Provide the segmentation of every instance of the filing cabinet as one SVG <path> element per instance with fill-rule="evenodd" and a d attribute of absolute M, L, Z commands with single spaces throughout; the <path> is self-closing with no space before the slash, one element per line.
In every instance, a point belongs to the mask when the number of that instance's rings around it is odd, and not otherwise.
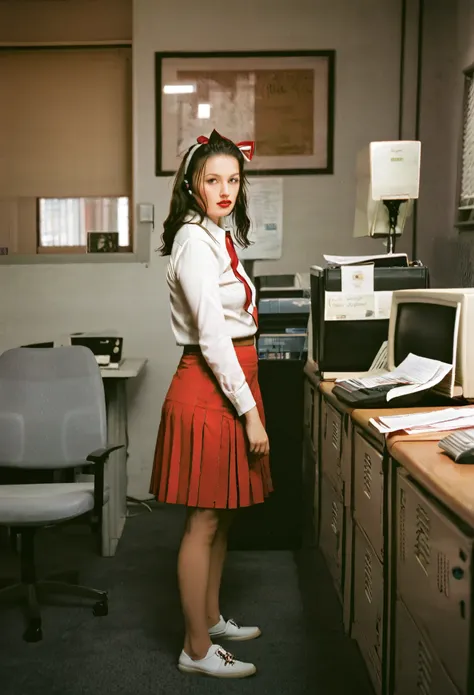
<path fill-rule="evenodd" d="M 312 483 L 313 500 L 312 498 L 314 542 L 318 544 L 319 535 L 321 490 L 320 451 L 321 428 L 320 424 L 321 412 L 321 393 L 317 387 L 314 391 L 312 417 L 312 426 L 311 437 L 314 454 L 314 475 Z"/>
<path fill-rule="evenodd" d="M 320 500 L 319 479 L 319 443 L 320 429 L 319 425 L 320 407 L 320 391 L 310 380 L 306 377 L 304 391 L 305 396 L 304 405 L 303 483 L 304 533 L 305 543 L 311 545 L 317 543 L 319 535 Z"/>
<path fill-rule="evenodd" d="M 464 531 L 441 505 L 426 494 L 400 468 L 397 478 L 397 581 L 398 595 L 408 610 L 414 623 L 424 632 L 435 650 L 437 657 L 460 694 L 465 695 L 469 692 L 469 663 L 473 644 L 471 635 L 472 591 L 472 563 L 473 539 L 471 534 Z"/>
<path fill-rule="evenodd" d="M 320 546 L 327 563 L 343 606 L 344 626 L 346 632 L 350 632 L 352 601 L 352 540 L 353 534 L 351 488 L 352 466 L 352 424 L 349 412 L 342 406 L 340 410 L 329 401 L 323 391 L 320 401 L 320 474 L 321 478 L 320 487 Z"/>
<path fill-rule="evenodd" d="M 354 516 L 355 520 L 365 532 L 380 560 L 384 560 L 384 539 L 383 530 L 384 508 L 384 483 L 383 454 L 378 450 L 356 429 L 354 433 L 353 443 L 354 455 L 353 488 L 354 504 Z"/>
<path fill-rule="evenodd" d="M 357 524 L 355 526 L 353 568 L 354 575 L 353 594 L 353 618 L 352 635 L 357 642 L 365 661 L 376 693 L 382 695 L 382 674 L 384 650 L 384 585 L 383 566 L 367 537 Z"/>
<path fill-rule="evenodd" d="M 319 544 L 335 586 L 338 596 L 342 601 L 343 589 L 343 559 L 344 537 L 344 507 L 340 496 L 327 476 L 322 476 L 321 483 L 321 504 Z"/>
<path fill-rule="evenodd" d="M 396 650 L 394 682 L 394 695 L 457 695 L 460 693 L 451 680 L 427 637 L 419 630 L 402 601 L 398 600 L 396 606 Z"/>
<path fill-rule="evenodd" d="M 321 440 L 321 473 L 329 478 L 335 488 L 342 497 L 343 493 L 342 464 L 341 458 L 342 452 L 343 414 L 334 408 L 327 400 L 323 400 L 321 412 L 322 437 Z"/>
<path fill-rule="evenodd" d="M 474 580 L 472 575 L 474 524 L 467 526 L 412 478 L 387 452 L 384 438 L 376 436 L 369 424 L 370 414 L 365 411 L 350 412 L 332 396 L 330 384 L 322 382 L 319 393 L 315 385 L 312 407 L 307 413 L 305 427 L 308 432 L 309 448 L 320 461 L 314 467 L 315 475 L 319 472 L 319 487 L 315 476 L 314 506 L 320 511 L 319 545 L 343 608 L 344 627 L 358 645 L 377 695 L 474 695 L 474 656 L 473 602 Z M 428 475 L 426 463 L 422 461 L 419 470 L 415 459 L 410 473 Z M 453 471 L 453 479 L 459 486 L 459 476 Z"/>

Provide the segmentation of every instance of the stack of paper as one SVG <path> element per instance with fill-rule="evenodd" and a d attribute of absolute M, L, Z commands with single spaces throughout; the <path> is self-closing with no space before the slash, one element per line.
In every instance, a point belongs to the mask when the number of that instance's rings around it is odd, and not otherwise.
<path fill-rule="evenodd" d="M 381 264 L 387 266 L 393 265 L 400 266 L 408 266 L 408 258 L 406 253 L 385 253 L 387 254 L 382 254 L 363 256 L 343 256 L 323 254 L 323 257 L 328 264 L 338 266 L 363 264 L 368 263 Z"/>
<path fill-rule="evenodd" d="M 370 419 L 369 423 L 380 432 L 385 434 L 389 434 L 397 432 L 403 432 L 407 434 L 418 434 L 468 428 L 474 426 L 474 408 L 465 407 L 450 408 L 434 411 L 394 416 L 382 416 Z"/>
<path fill-rule="evenodd" d="M 386 398 L 390 401 L 401 396 L 412 394 L 432 388 L 439 384 L 452 370 L 452 365 L 442 362 L 417 356 L 411 353 L 393 371 L 377 370 L 371 375 L 357 379 L 341 379 L 336 381 L 342 385 L 347 384 L 350 390 L 368 388 L 393 384 L 394 388 L 388 391 Z"/>

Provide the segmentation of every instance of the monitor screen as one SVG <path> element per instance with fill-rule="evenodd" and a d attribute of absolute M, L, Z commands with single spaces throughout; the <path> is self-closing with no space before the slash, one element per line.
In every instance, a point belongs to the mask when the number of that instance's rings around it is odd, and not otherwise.
<path fill-rule="evenodd" d="M 422 302 L 407 302 L 398 304 L 396 318 L 394 341 L 394 363 L 396 367 L 411 353 L 451 364 L 453 360 L 453 345 L 456 315 L 456 307 Z"/>

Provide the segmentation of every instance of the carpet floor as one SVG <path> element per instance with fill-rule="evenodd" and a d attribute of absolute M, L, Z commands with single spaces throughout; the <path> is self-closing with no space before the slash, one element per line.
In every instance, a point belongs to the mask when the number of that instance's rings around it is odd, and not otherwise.
<path fill-rule="evenodd" d="M 23 617 L 19 606 L 0 607 L 0 692 L 5 695 L 155 695 L 233 693 L 270 695 L 371 695 L 372 689 L 355 642 L 343 634 L 341 609 L 324 562 L 317 551 L 233 551 L 229 553 L 222 587 L 222 608 L 226 615 L 246 624 L 258 624 L 263 631 L 260 639 L 239 644 L 222 643 L 240 658 L 254 662 L 259 670 L 254 678 L 223 682 L 215 679 L 181 675 L 175 667 L 182 644 L 183 629 L 176 583 L 176 557 L 183 521 L 183 509 L 152 504 L 152 514 L 142 507 L 133 507 L 115 558 L 101 558 L 95 551 L 93 538 L 86 526 L 78 525 L 47 529 L 39 533 L 37 547 L 38 576 L 43 576 L 65 569 L 80 568 L 82 584 L 109 589 L 110 608 L 108 617 L 93 617 L 90 607 L 66 603 L 43 606 L 43 641 L 29 645 L 22 640 Z M 4 543 L 0 548 L 0 577 L 13 576 L 18 572 L 18 558 Z"/>

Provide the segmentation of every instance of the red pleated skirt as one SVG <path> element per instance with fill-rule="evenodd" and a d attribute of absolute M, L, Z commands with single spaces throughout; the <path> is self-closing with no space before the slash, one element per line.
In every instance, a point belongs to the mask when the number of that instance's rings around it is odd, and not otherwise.
<path fill-rule="evenodd" d="M 244 507 L 263 502 L 265 498 L 273 489 L 268 457 L 257 458 L 249 454 L 243 419 L 238 417 L 235 410 L 223 393 L 201 354 L 183 354 L 170 386 L 162 410 L 150 487 L 150 492 L 161 502 L 187 505 L 191 507 L 222 509 Z M 255 346 L 236 346 L 236 353 L 256 402 L 263 423 L 265 422 L 262 399 L 258 382 L 258 359 Z"/>

